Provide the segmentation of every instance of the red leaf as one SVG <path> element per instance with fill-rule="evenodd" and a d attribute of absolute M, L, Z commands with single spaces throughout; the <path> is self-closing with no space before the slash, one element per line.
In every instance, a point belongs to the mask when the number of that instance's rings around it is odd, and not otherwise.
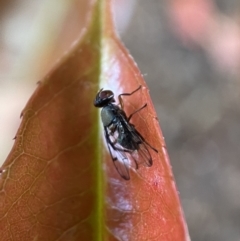
<path fill-rule="evenodd" d="M 99 240 L 169 240 L 180 241 L 189 239 L 185 225 L 164 142 L 146 85 L 136 65 L 116 36 L 112 25 L 111 14 L 108 0 L 98 0 L 92 6 L 92 16 L 84 36 L 40 84 L 23 111 L 23 119 L 17 134 L 15 144 L 2 168 L 3 172 L 0 178 L 0 220 L 1 240 Z M 126 181 L 121 178 L 116 171 L 104 145 L 99 144 L 99 127 L 101 123 L 97 120 L 98 111 L 93 105 L 93 100 L 97 92 L 99 82 L 101 87 L 112 89 L 116 95 L 125 92 L 130 92 L 142 84 L 143 88 L 132 96 L 124 98 L 125 110 L 128 115 L 147 102 L 147 107 L 134 117 L 132 121 L 149 143 L 158 149 L 158 154 L 152 152 L 153 160 L 153 167 L 141 167 L 137 172 L 131 171 L 131 181 Z"/>

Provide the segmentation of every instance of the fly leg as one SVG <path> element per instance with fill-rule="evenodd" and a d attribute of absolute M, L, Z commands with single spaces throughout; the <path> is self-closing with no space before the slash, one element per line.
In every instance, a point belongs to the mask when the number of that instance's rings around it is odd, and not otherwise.
<path fill-rule="evenodd" d="M 127 122 L 129 122 L 133 115 L 145 108 L 147 105 L 147 103 L 145 104 L 140 108 L 135 111 L 131 114 L 129 116 L 127 120 L 129 121 Z"/>
<path fill-rule="evenodd" d="M 124 104 L 122 98 L 122 96 L 130 96 L 142 88 L 141 84 L 137 89 L 130 93 L 123 93 L 118 96 L 118 98 L 121 108 L 124 109 Z"/>

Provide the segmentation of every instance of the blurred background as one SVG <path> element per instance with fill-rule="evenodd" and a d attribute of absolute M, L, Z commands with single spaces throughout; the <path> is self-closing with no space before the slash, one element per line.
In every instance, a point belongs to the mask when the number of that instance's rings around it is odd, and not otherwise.
<path fill-rule="evenodd" d="M 114 0 L 115 21 L 122 40 L 133 56 L 145 77 L 155 106 L 166 141 L 172 166 L 192 241 L 240 241 L 240 233 L 240 111 L 240 0 L 135 0 Z M 13 139 L 20 123 L 20 113 L 36 87 L 36 83 L 50 70 L 69 47 L 79 36 L 88 16 L 92 0 L 20 0 L 0 1 L 0 164 L 5 160 L 13 144 Z"/>

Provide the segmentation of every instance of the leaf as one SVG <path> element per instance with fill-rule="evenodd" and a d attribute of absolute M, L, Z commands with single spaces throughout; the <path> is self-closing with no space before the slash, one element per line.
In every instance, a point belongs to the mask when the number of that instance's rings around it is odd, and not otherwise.
<path fill-rule="evenodd" d="M 170 166 L 165 145 L 151 100 L 145 83 L 136 65 L 116 36 L 111 18 L 110 1 L 106 0 L 98 0 L 92 6 L 92 15 L 83 37 L 49 74 L 42 81 L 22 112 L 23 119 L 16 136 L 16 140 L 13 148 L 3 166 L 0 181 L 0 220 L 1 240 L 56 240 L 60 241 L 67 240 L 139 240 L 187 240 L 188 236 Z M 123 98 L 127 115 L 147 102 L 148 106 L 133 118 L 133 122 L 149 143 L 158 149 L 158 155 L 153 153 L 153 166 L 149 168 L 143 167 L 136 172 L 131 171 L 131 181 L 125 181 L 119 176 L 114 167 L 102 139 L 101 124 L 98 118 L 98 111 L 93 105 L 93 101 L 99 86 L 113 90 L 116 95 L 123 92 L 130 92 L 140 85 L 144 86 L 142 90 L 128 98 Z"/>

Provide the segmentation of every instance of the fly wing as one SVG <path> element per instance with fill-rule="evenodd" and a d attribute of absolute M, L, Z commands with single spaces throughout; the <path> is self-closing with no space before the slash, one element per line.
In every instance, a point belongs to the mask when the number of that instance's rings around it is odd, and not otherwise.
<path fill-rule="evenodd" d="M 152 166 L 153 163 L 151 155 L 144 139 L 138 131 L 133 127 L 134 129 L 133 133 L 132 131 L 133 139 L 138 145 L 138 149 L 132 153 L 132 156 L 136 164 L 136 166 L 141 165 L 147 166 L 148 167 Z"/>
<path fill-rule="evenodd" d="M 145 143 L 144 142 L 139 145 L 138 153 L 139 159 L 138 157 L 138 162 L 139 164 L 143 164 L 144 166 L 148 166 L 148 167 L 152 166 L 153 163 L 152 158 L 148 149 Z"/>
<path fill-rule="evenodd" d="M 126 155 L 123 151 L 115 150 L 113 150 L 109 143 L 108 145 L 110 153 L 115 167 L 120 176 L 126 180 L 129 180 L 130 178 L 129 171 L 129 167 L 127 163 L 128 161 L 128 159 Z"/>
<path fill-rule="evenodd" d="M 109 134 L 108 128 L 105 128 L 105 136 L 108 148 L 115 167 L 117 171 L 122 178 L 126 180 L 129 180 L 130 178 L 129 171 L 128 158 L 126 153 L 122 147 L 116 142 L 116 136 L 112 135 Z"/>

